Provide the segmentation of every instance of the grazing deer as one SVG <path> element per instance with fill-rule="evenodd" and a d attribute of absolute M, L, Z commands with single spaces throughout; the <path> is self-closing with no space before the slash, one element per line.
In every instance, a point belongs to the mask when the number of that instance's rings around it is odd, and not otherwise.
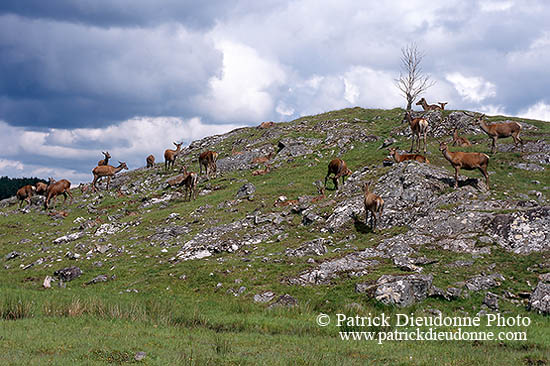
<path fill-rule="evenodd" d="M 50 183 L 47 188 L 47 193 L 46 198 L 44 204 L 45 209 L 49 209 L 49 204 L 51 199 L 54 201 L 53 205 L 55 208 L 55 201 L 58 195 L 63 194 L 64 196 L 64 202 L 65 204 L 68 195 L 70 198 L 70 204 L 72 203 L 73 197 L 70 191 L 70 187 L 71 183 L 67 180 L 63 179 L 56 181 L 50 178 Z"/>
<path fill-rule="evenodd" d="M 448 145 L 444 142 L 440 142 L 440 150 L 445 158 L 451 163 L 455 170 L 455 180 L 454 189 L 458 188 L 458 176 L 460 169 L 471 170 L 478 169 L 482 173 L 486 180 L 486 184 L 489 190 L 489 176 L 487 171 L 489 160 L 489 156 L 483 153 L 471 152 L 452 152 L 448 150 Z"/>
<path fill-rule="evenodd" d="M 180 186 L 184 185 L 185 187 L 185 194 L 184 199 L 186 199 L 188 193 L 188 201 L 191 201 L 191 198 L 196 199 L 197 191 L 196 193 L 196 188 L 198 181 L 198 177 L 197 173 L 193 172 L 187 172 L 187 170 L 185 166 L 183 169 L 183 178 L 179 185 Z"/>
<path fill-rule="evenodd" d="M 346 163 L 341 159 L 336 158 L 331 161 L 328 166 L 328 171 L 324 182 L 324 186 L 326 189 L 327 180 L 331 174 L 335 174 L 332 178 L 336 190 L 338 190 L 338 180 L 341 176 L 342 180 L 342 184 L 344 184 L 344 178 L 352 174 L 352 170 L 348 169 Z"/>
<path fill-rule="evenodd" d="M 444 110 L 446 104 L 448 104 L 448 102 L 441 102 L 437 103 L 440 105 L 429 105 L 425 99 L 426 98 L 422 98 L 415 104 L 417 105 L 421 105 L 424 110 L 424 111 L 435 110 Z"/>
<path fill-rule="evenodd" d="M 207 150 L 209 151 L 202 152 L 199 156 L 199 175 L 202 175 L 202 167 L 204 166 L 205 168 L 206 176 L 209 177 L 209 170 L 214 173 L 215 176 L 217 170 L 217 166 L 216 162 L 218 158 L 218 153 L 213 151 Z"/>
<path fill-rule="evenodd" d="M 458 144 L 458 146 L 463 147 L 468 147 L 472 145 L 470 141 L 467 138 L 459 136 L 457 128 L 455 128 L 453 132 L 453 135 L 452 146 L 454 146 Z"/>
<path fill-rule="evenodd" d="M 371 182 L 365 182 L 363 188 L 364 196 L 365 216 L 365 220 L 367 226 L 368 222 L 369 211 L 371 214 L 371 226 L 373 233 L 376 229 L 376 224 L 378 220 L 380 220 L 382 213 L 384 204 L 384 200 L 379 196 L 371 192 L 370 191 Z M 378 219 L 376 218 L 378 214 Z"/>
<path fill-rule="evenodd" d="M 103 156 L 104 154 L 104 159 L 100 160 L 97 165 L 100 166 L 108 165 L 109 160 L 111 157 L 111 156 L 108 151 L 106 152 L 102 152 Z"/>
<path fill-rule="evenodd" d="M 273 152 L 270 152 L 268 155 L 264 156 L 257 157 L 252 159 L 251 163 L 254 164 L 263 164 L 267 162 L 272 158 L 273 154 Z"/>
<path fill-rule="evenodd" d="M 429 160 L 425 157 L 423 155 L 417 154 L 399 154 L 396 148 L 389 148 L 388 150 L 395 161 L 395 162 L 400 163 L 404 161 L 410 160 L 414 160 L 423 163 L 428 163 L 429 165 Z"/>
<path fill-rule="evenodd" d="M 97 191 L 96 183 L 99 178 L 103 177 L 107 177 L 107 185 L 106 189 L 109 190 L 109 185 L 112 177 L 117 173 L 124 169 L 128 170 L 128 168 L 125 162 L 119 162 L 119 166 L 116 168 L 110 165 L 103 166 L 99 166 L 95 167 L 92 171 L 94 178 L 92 184 L 92 191 L 95 192 Z"/>
<path fill-rule="evenodd" d="M 147 156 L 146 161 L 146 167 L 148 168 L 152 168 L 154 167 L 155 159 L 154 155 L 150 154 L 152 155 Z"/>
<path fill-rule="evenodd" d="M 423 118 L 412 118 L 412 111 L 406 111 L 406 117 L 409 123 L 412 133 L 412 142 L 410 152 L 414 151 L 413 150 L 415 138 L 417 141 L 417 153 L 420 149 L 420 136 L 423 135 L 424 143 L 424 153 L 426 153 L 426 144 L 427 130 L 429 125 L 427 120 Z"/>
<path fill-rule="evenodd" d="M 179 143 L 174 142 L 172 143 L 176 146 L 176 150 L 168 149 L 165 150 L 164 155 L 165 166 L 165 170 L 169 169 L 170 167 L 173 169 L 175 162 L 176 159 L 181 152 L 181 147 L 183 144 L 183 142 L 178 144 Z"/>
<path fill-rule="evenodd" d="M 35 187 L 31 185 L 25 185 L 17 190 L 16 195 L 18 199 L 20 202 L 19 208 L 21 208 L 23 203 L 23 202 L 27 202 L 29 206 L 30 204 L 31 206 L 31 198 L 36 191 Z"/>
<path fill-rule="evenodd" d="M 517 149 L 518 142 L 521 143 L 521 147 L 523 151 L 523 142 L 519 135 L 522 128 L 520 124 L 516 122 L 509 122 L 493 123 L 489 125 L 484 121 L 485 114 L 481 114 L 480 116 L 477 116 L 464 112 L 467 115 L 474 118 L 476 123 L 479 123 L 481 129 L 492 139 L 492 143 L 491 154 L 495 153 L 496 147 L 496 143 L 499 138 L 513 137 L 515 146 Z"/>

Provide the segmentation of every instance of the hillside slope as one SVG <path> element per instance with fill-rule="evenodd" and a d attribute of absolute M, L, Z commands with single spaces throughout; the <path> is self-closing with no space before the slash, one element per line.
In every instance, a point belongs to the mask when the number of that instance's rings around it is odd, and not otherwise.
<path fill-rule="evenodd" d="M 201 176 L 198 199 L 187 203 L 182 192 L 165 184 L 179 172 L 166 172 L 162 163 L 151 169 L 139 168 L 117 176 L 109 192 L 76 194 L 73 204 L 64 206 L 58 198 L 57 211 L 46 213 L 39 204 L 19 210 L 9 199 L 0 205 L 0 252 L 2 263 L 0 314 L 21 314 L 20 319 L 5 328 L 15 339 L 1 346 L 0 361 L 38 364 L 53 360 L 60 364 L 75 359 L 98 364 L 111 357 L 132 360 L 134 351 L 146 350 L 150 364 L 184 363 L 253 364 L 260 358 L 267 364 L 361 364 L 367 360 L 374 364 L 430 364 L 439 354 L 438 342 L 419 344 L 412 350 L 401 343 L 367 349 L 356 343 L 337 341 L 338 328 L 323 328 L 315 325 L 315 314 L 346 312 L 353 314 L 413 312 L 420 314 L 520 314 L 533 320 L 525 347 L 511 341 L 493 361 L 487 361 L 486 351 L 497 345 L 490 342 L 449 345 L 449 352 L 466 364 L 512 364 L 550 361 L 548 335 L 550 246 L 550 123 L 522 119 L 524 152 L 514 151 L 512 138 L 499 140 L 497 153 L 490 156 L 490 191 L 478 171 L 461 171 L 458 190 L 453 189 L 455 172 L 439 151 L 437 139 L 449 138 L 455 125 L 475 144 L 471 147 L 450 149 L 489 153 L 489 139 L 460 111 L 446 111 L 444 123 L 436 113 L 429 116 L 432 132 L 428 142 L 429 164 L 406 162 L 391 165 L 383 164 L 388 152 L 378 148 L 390 137 L 401 151 L 410 148 L 408 126 L 402 122 L 404 111 L 354 108 L 301 118 L 295 121 L 245 128 L 196 141 L 186 148 L 176 164 L 198 172 L 197 154 L 207 149 L 219 151 L 218 176 L 209 180 Z M 38 341 L 28 340 L 15 324 L 51 332 L 47 319 L 58 319 L 61 330 L 80 334 L 84 342 L 51 343 L 52 350 L 17 357 L 25 347 L 42 349 Z M 369 179 L 374 182 L 373 189 L 386 203 L 378 231 L 373 233 L 365 221 L 361 184 Z M 330 179 L 324 196 L 320 195 L 318 181 L 324 181 L 330 159 L 342 157 L 353 172 L 337 192 Z M 272 358 L 257 340 L 260 336 L 266 344 L 297 344 L 281 351 L 281 358 Z M 324 359 L 318 360 L 307 338 L 312 336 L 331 353 Z M 262 176 L 251 174 L 266 167 L 253 159 L 268 156 L 271 170 Z M 179 326 L 190 330 L 185 342 L 173 340 Z M 82 334 L 79 324 L 91 324 L 99 331 Z M 99 340 L 120 326 L 111 343 L 105 344 Z M 126 340 L 126 336 L 145 331 L 143 340 Z M 52 288 L 42 289 L 45 276 L 53 276 Z M 176 346 L 186 350 L 179 354 L 169 352 Z M 490 121 L 519 119 L 495 116 Z M 470 349 L 469 356 L 460 354 L 464 345 Z M 74 266 L 66 275 L 55 271 Z M 13 342 L 23 342 L 23 348 L 13 348 Z M 162 346 L 154 342 L 154 337 L 162 337 Z"/>

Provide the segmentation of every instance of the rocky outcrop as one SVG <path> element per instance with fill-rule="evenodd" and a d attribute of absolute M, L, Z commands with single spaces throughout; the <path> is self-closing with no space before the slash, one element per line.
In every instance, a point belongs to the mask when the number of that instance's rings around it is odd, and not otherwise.
<path fill-rule="evenodd" d="M 412 275 L 401 276 L 385 275 L 381 276 L 376 283 L 377 286 L 374 294 L 375 299 L 387 305 L 394 305 L 400 307 L 406 307 L 422 301 L 428 297 L 429 291 L 432 286 L 433 276 L 429 275 L 412 274 Z"/>
<path fill-rule="evenodd" d="M 54 272 L 54 276 L 57 277 L 64 282 L 68 282 L 82 275 L 82 272 L 80 268 L 75 266 L 71 266 L 73 267 L 69 267 L 58 270 Z"/>

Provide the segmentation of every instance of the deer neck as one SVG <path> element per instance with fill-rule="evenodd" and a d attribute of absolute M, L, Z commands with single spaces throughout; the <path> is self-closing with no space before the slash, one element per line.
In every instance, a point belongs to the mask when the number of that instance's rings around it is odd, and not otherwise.
<path fill-rule="evenodd" d="M 448 148 L 446 148 L 446 149 L 442 151 L 443 155 L 448 161 L 452 163 L 453 162 L 453 158 L 452 153 L 448 151 Z"/>
<path fill-rule="evenodd" d="M 480 127 L 483 131 L 489 135 L 491 135 L 489 128 L 489 126 L 482 120 L 480 120 Z"/>
<path fill-rule="evenodd" d="M 121 165 L 117 167 L 114 169 L 114 172 L 115 174 L 119 172 L 123 169 L 123 166 Z"/>

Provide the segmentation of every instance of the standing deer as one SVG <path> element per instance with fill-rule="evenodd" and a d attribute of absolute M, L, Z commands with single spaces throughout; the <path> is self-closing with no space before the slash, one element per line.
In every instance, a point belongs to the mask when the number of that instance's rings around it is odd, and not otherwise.
<path fill-rule="evenodd" d="M 493 123 L 489 125 L 484 121 L 485 114 L 481 114 L 480 116 L 477 116 L 464 112 L 467 115 L 474 118 L 476 123 L 479 123 L 481 129 L 492 139 L 492 143 L 491 154 L 495 153 L 496 147 L 496 143 L 499 138 L 513 137 L 514 141 L 515 148 L 517 148 L 518 142 L 521 143 L 521 147 L 523 151 L 523 142 L 519 136 L 522 128 L 520 124 L 516 122 L 509 122 Z"/>
<path fill-rule="evenodd" d="M 371 182 L 365 182 L 363 188 L 364 196 L 365 216 L 365 220 L 367 226 L 368 222 L 369 211 L 371 214 L 371 226 L 373 233 L 376 229 L 376 224 L 378 220 L 380 220 L 382 213 L 384 204 L 384 200 L 380 197 L 370 191 Z M 376 218 L 378 213 L 378 219 Z"/>
<path fill-rule="evenodd" d="M 47 188 L 47 192 L 46 197 L 44 204 L 45 209 L 49 209 L 49 203 L 52 198 L 54 202 L 53 205 L 55 208 L 55 200 L 59 194 L 64 194 L 64 202 L 65 204 L 68 195 L 70 198 L 70 204 L 72 203 L 73 197 L 70 191 L 70 187 L 71 183 L 67 180 L 63 179 L 56 181 L 50 178 L 50 183 Z"/>
<path fill-rule="evenodd" d="M 151 154 L 152 155 L 147 156 L 146 160 L 147 168 L 153 168 L 154 166 L 155 161 L 155 157 Z"/>
<path fill-rule="evenodd" d="M 196 188 L 198 181 L 198 177 L 197 173 L 193 172 L 187 172 L 187 170 L 185 166 L 183 169 L 183 178 L 179 185 L 180 186 L 184 185 L 185 187 L 185 194 L 184 198 L 185 200 L 188 194 L 188 201 L 191 201 L 192 198 L 196 200 L 197 191 L 196 193 Z"/>
<path fill-rule="evenodd" d="M 128 170 L 128 168 L 125 162 L 119 162 L 119 166 L 116 168 L 110 165 L 102 166 L 98 166 L 94 168 L 92 172 L 94 177 L 92 184 L 92 191 L 95 192 L 97 191 L 96 183 L 99 178 L 103 177 L 107 177 L 107 185 L 106 189 L 109 190 L 109 185 L 112 177 L 117 173 L 124 169 Z"/>
<path fill-rule="evenodd" d="M 489 156 L 483 153 L 471 152 L 452 152 L 448 150 L 448 145 L 444 142 L 440 142 L 440 150 L 445 158 L 451 163 L 455 170 L 455 180 L 454 189 L 458 188 L 458 176 L 460 169 L 471 170 L 478 169 L 482 173 L 486 180 L 486 184 L 489 190 L 489 176 L 487 171 L 489 160 Z"/>
<path fill-rule="evenodd" d="M 413 150 L 415 138 L 417 141 L 417 148 L 416 152 L 419 152 L 420 148 L 420 135 L 423 135 L 424 143 L 424 153 L 426 153 L 426 144 L 427 130 L 429 125 L 427 120 L 423 118 L 412 118 L 412 111 L 406 111 L 406 117 L 409 123 L 412 133 L 412 142 L 410 152 L 414 151 Z"/>
<path fill-rule="evenodd" d="M 183 143 L 184 142 L 180 143 L 172 142 L 176 146 L 176 150 L 168 149 L 165 150 L 164 154 L 165 166 L 165 170 L 169 169 L 170 167 L 173 169 L 175 162 L 176 159 L 181 152 L 181 147 Z"/>
<path fill-rule="evenodd" d="M 46 196 L 46 192 L 47 190 L 48 184 L 47 184 L 43 182 L 37 182 L 36 185 L 36 193 L 40 195 Z"/>
<path fill-rule="evenodd" d="M 426 98 L 421 98 L 416 104 L 416 105 L 420 105 L 423 107 L 424 111 L 435 110 L 444 110 L 446 104 L 448 104 L 448 102 L 438 102 L 439 106 L 437 105 L 429 105 L 425 99 Z"/>
<path fill-rule="evenodd" d="M 454 146 L 458 144 L 461 147 L 468 147 L 472 145 L 470 141 L 467 138 L 459 136 L 457 128 L 455 128 L 453 132 L 453 135 L 452 146 Z"/>
<path fill-rule="evenodd" d="M 344 184 L 344 178 L 352 174 L 352 170 L 348 169 L 346 163 L 341 159 L 336 158 L 331 161 L 328 166 L 328 171 L 324 182 L 324 186 L 326 189 L 327 180 L 331 174 L 335 174 L 332 178 L 336 190 L 338 190 L 338 180 L 341 176 L 342 180 L 342 184 Z"/>
<path fill-rule="evenodd" d="M 215 175 L 217 170 L 217 166 L 216 162 L 218 158 L 218 153 L 213 151 L 208 151 L 202 152 L 199 156 L 199 175 L 202 175 L 202 167 L 204 166 L 205 168 L 206 176 L 209 177 L 209 167 L 211 172 Z"/>
<path fill-rule="evenodd" d="M 102 152 L 103 156 L 104 154 L 104 159 L 100 160 L 97 165 L 99 166 L 108 165 L 109 160 L 111 157 L 111 156 L 108 151 L 106 152 Z"/>
<path fill-rule="evenodd" d="M 23 202 L 27 202 L 29 206 L 30 204 L 31 206 L 31 198 L 36 191 L 35 187 L 31 185 L 25 185 L 17 190 L 16 195 L 18 199 L 20 202 L 19 208 L 21 208 L 23 203 Z"/>

